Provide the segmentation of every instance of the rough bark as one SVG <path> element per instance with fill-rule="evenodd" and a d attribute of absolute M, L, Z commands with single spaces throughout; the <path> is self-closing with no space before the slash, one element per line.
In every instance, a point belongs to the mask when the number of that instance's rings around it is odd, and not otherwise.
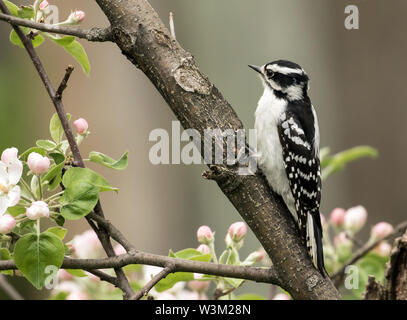
<path fill-rule="evenodd" d="M 199 70 L 191 54 L 184 50 L 170 34 L 152 7 L 144 0 L 95 0 L 110 21 L 114 41 L 130 61 L 144 72 L 161 94 L 185 129 L 193 128 L 199 131 L 202 137 L 206 128 L 232 129 L 236 130 L 244 127 L 233 109 L 220 93 Z M 340 295 L 328 277 L 323 277 L 314 267 L 297 233 L 296 228 L 281 198 L 272 192 L 259 172 L 255 175 L 247 176 L 239 176 L 232 170 L 221 165 L 218 170 L 219 175 L 216 180 L 221 189 L 253 231 L 271 258 L 283 286 L 296 299 L 339 299 Z"/>

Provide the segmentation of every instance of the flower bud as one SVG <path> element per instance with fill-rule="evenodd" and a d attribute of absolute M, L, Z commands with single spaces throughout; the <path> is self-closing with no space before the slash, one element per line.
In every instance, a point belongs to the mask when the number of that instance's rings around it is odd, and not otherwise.
<path fill-rule="evenodd" d="M 258 250 L 254 252 L 253 252 L 250 254 L 249 255 L 242 264 L 244 266 L 251 266 L 258 262 L 260 262 L 264 257 L 265 252 L 262 250 Z"/>
<path fill-rule="evenodd" d="M 48 170 L 50 166 L 50 162 L 49 158 L 45 156 L 45 157 L 35 152 L 33 152 L 29 154 L 27 161 L 28 166 L 32 172 L 36 175 L 40 175 L 44 173 Z"/>
<path fill-rule="evenodd" d="M 367 219 L 367 213 L 366 209 L 362 206 L 357 206 L 349 209 L 347 211 L 345 215 L 344 221 L 344 225 L 345 229 L 350 230 L 348 231 L 356 232 L 360 230 L 365 224 Z"/>
<path fill-rule="evenodd" d="M 330 217 L 330 221 L 333 226 L 339 228 L 343 226 L 345 220 L 346 210 L 342 208 L 336 208 L 331 212 Z"/>
<path fill-rule="evenodd" d="M 230 237 L 234 242 L 238 242 L 242 240 L 245 236 L 247 233 L 247 228 L 245 223 L 243 222 L 235 222 L 237 223 L 233 223 L 229 228 L 228 232 L 230 236 Z"/>
<path fill-rule="evenodd" d="M 389 257 L 392 249 L 391 245 L 387 242 L 385 241 L 381 241 L 372 251 L 372 252 L 384 257 Z"/>
<path fill-rule="evenodd" d="M 9 214 L 6 214 L 0 217 L 0 233 L 5 234 L 6 234 L 12 231 L 14 228 L 16 224 L 16 221 L 14 217 Z"/>
<path fill-rule="evenodd" d="M 73 123 L 77 131 L 80 135 L 82 135 L 86 133 L 88 129 L 88 123 L 85 119 L 81 118 L 78 119 L 73 122 L 75 123 Z"/>
<path fill-rule="evenodd" d="M 7 165 L 13 162 L 18 159 L 18 149 L 14 147 L 10 148 L 8 148 L 3 151 L 1 157 L 1 161 L 5 164 Z"/>
<path fill-rule="evenodd" d="M 273 299 L 274 300 L 291 300 L 291 299 L 288 295 L 283 293 L 278 293 L 280 294 L 276 294 Z"/>
<path fill-rule="evenodd" d="M 381 222 L 379 223 L 378 223 L 372 228 L 371 233 L 371 237 L 375 240 L 380 240 L 386 237 L 392 233 L 393 232 L 393 228 L 392 225 L 386 222 Z"/>
<path fill-rule="evenodd" d="M 207 245 L 203 244 L 202 244 L 198 246 L 197 251 L 201 252 L 203 254 L 208 254 L 210 253 L 210 249 Z"/>
<path fill-rule="evenodd" d="M 194 291 L 201 292 L 205 291 L 209 288 L 210 282 L 211 281 L 205 281 L 197 280 L 203 277 L 203 275 L 201 274 L 194 273 L 194 279 L 197 279 L 195 280 L 189 281 L 188 284 L 189 288 Z"/>
<path fill-rule="evenodd" d="M 98 258 L 101 256 L 103 249 L 101 244 L 96 233 L 92 230 L 88 230 L 83 233 L 74 237 L 72 243 L 73 247 L 75 251 L 75 256 L 82 259 L 89 258 Z"/>
<path fill-rule="evenodd" d="M 334 237 L 334 244 L 336 248 L 336 251 L 339 261 L 346 261 L 351 256 L 352 250 L 352 242 L 348 237 L 345 232 L 342 232 L 338 234 L 338 235 Z"/>
<path fill-rule="evenodd" d="M 49 4 L 47 0 L 42 1 L 39 5 L 39 9 L 42 10 L 43 10 L 47 7 L 48 7 Z"/>
<path fill-rule="evenodd" d="M 30 207 L 26 209 L 26 216 L 31 220 L 37 220 L 43 217 L 49 217 L 50 213 L 47 203 L 43 201 L 34 201 L 36 202 L 32 202 Z"/>
<path fill-rule="evenodd" d="M 209 244 L 213 242 L 214 240 L 214 234 L 211 229 L 207 226 L 201 226 L 197 231 L 197 238 L 200 243 L 205 244 Z"/>
<path fill-rule="evenodd" d="M 73 279 L 73 275 L 68 272 L 64 269 L 59 269 L 61 270 L 58 270 L 57 276 L 59 281 L 68 281 Z"/>
<path fill-rule="evenodd" d="M 86 17 L 85 12 L 79 10 L 71 13 L 68 18 L 64 24 L 68 24 L 75 25 L 81 23 L 85 18 Z"/>

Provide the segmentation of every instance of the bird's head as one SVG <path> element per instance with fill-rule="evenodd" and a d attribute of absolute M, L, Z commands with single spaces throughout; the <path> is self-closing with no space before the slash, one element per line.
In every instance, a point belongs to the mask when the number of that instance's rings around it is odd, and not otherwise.
<path fill-rule="evenodd" d="M 277 97 L 293 101 L 302 100 L 307 97 L 308 83 L 309 79 L 305 71 L 298 64 L 284 60 L 276 60 L 278 61 L 271 62 L 262 66 L 249 65 L 249 67 L 258 72 L 260 75 L 266 87 L 273 90 L 273 91 Z"/>

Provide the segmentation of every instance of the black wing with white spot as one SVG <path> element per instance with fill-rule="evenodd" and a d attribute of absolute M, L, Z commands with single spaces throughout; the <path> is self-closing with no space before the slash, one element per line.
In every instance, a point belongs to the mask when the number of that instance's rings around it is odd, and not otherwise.
<path fill-rule="evenodd" d="M 318 152 L 315 148 L 313 139 L 315 138 L 314 126 L 308 123 L 303 125 L 301 121 L 300 116 L 296 113 L 288 110 L 281 115 L 278 127 L 279 136 L 282 147 L 284 164 L 290 187 L 295 203 L 295 208 L 298 218 L 298 225 L 302 236 L 317 267 L 323 268 L 322 246 L 322 229 L 319 211 L 321 196 L 321 177 L 320 164 Z"/>

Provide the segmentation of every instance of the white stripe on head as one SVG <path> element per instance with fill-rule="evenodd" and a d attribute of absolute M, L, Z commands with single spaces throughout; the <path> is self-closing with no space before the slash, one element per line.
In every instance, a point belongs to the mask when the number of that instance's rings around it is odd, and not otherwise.
<path fill-rule="evenodd" d="M 277 65 L 275 64 L 271 64 L 273 65 L 267 65 L 266 69 L 271 70 L 271 71 L 283 74 L 291 74 L 289 73 L 302 74 L 306 72 L 303 69 L 293 68 L 286 67 Z"/>

